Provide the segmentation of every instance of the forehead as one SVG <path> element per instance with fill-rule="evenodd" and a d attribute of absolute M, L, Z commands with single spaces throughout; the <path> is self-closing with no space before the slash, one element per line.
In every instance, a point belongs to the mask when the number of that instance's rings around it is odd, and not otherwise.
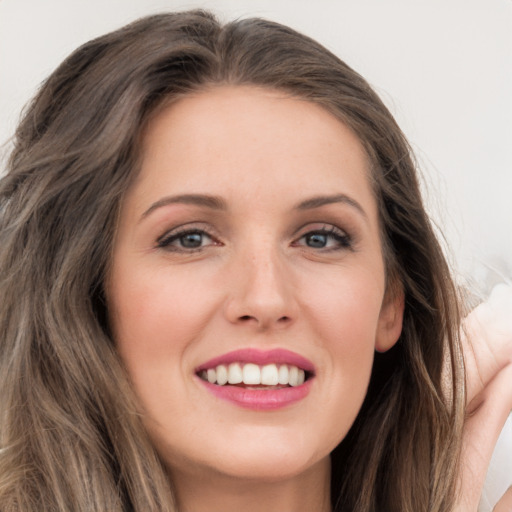
<path fill-rule="evenodd" d="M 371 201 L 373 196 L 368 179 L 369 169 L 368 158 L 358 138 L 349 128 L 323 107 L 313 102 L 291 96 L 285 92 L 249 86 L 219 86 L 185 96 L 159 110 L 148 123 L 142 138 L 142 166 L 134 187 L 141 195 L 148 196 L 175 187 L 178 192 L 217 193 L 257 193 L 270 189 L 289 195 L 300 194 L 302 186 L 304 194 L 309 195 L 351 191 L 364 196 L 363 200 Z"/>
<path fill-rule="evenodd" d="M 167 144 L 171 136 L 181 143 L 194 141 L 189 136 L 192 132 L 212 142 L 219 141 L 224 135 L 248 135 L 244 141 L 248 144 L 255 141 L 258 134 L 260 142 L 265 142 L 264 133 L 268 134 L 267 142 L 273 138 L 273 143 L 266 146 L 279 145 L 285 149 L 285 143 L 293 144 L 302 137 L 301 146 L 308 142 L 315 143 L 323 142 L 325 147 L 335 140 L 338 144 L 342 141 L 351 146 L 351 153 L 363 158 L 367 158 L 360 140 L 344 123 L 320 104 L 291 94 L 285 91 L 253 86 L 239 85 L 217 85 L 164 102 L 151 117 L 143 133 L 143 149 L 151 151 L 163 142 Z"/>

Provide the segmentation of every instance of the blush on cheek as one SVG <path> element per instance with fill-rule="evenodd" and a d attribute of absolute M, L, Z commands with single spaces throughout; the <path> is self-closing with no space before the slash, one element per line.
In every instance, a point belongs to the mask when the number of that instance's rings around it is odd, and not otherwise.
<path fill-rule="evenodd" d="M 338 342 L 335 346 L 339 346 L 341 350 L 358 355 L 365 344 L 373 345 L 376 334 L 381 304 L 377 298 L 360 286 L 356 293 L 341 287 L 337 289 L 330 289 L 328 294 L 324 290 L 310 297 L 310 303 L 313 304 L 315 320 L 324 333 L 327 338 L 337 337 Z"/>
<path fill-rule="evenodd" d="M 179 287 L 167 287 L 146 281 L 138 287 L 132 286 L 116 291 L 118 299 L 113 310 L 111 322 L 113 326 L 114 334 L 120 353 L 143 353 L 145 357 L 154 357 L 158 363 L 160 358 L 180 351 L 180 346 L 189 343 L 194 337 L 196 333 L 201 331 L 205 318 L 200 312 L 204 311 L 206 298 L 186 293 L 180 293 Z"/>

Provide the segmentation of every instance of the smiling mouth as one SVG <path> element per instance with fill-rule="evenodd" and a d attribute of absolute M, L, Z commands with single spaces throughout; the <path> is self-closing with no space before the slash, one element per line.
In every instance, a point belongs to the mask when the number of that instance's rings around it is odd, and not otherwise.
<path fill-rule="evenodd" d="M 222 386 L 228 385 L 260 390 L 268 389 L 273 390 L 290 387 L 295 387 L 299 386 L 312 377 L 311 373 L 297 366 L 289 364 L 272 364 L 259 365 L 252 363 L 234 362 L 228 365 L 220 364 L 211 368 L 200 370 L 197 374 L 201 379 L 215 385 Z"/>

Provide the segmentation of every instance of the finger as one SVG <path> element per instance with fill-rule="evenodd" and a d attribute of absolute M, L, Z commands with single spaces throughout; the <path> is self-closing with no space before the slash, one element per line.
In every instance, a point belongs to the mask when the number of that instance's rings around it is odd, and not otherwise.
<path fill-rule="evenodd" d="M 461 458 L 461 485 L 460 492 L 461 508 L 456 510 L 476 510 L 479 502 L 489 463 L 498 437 L 512 408 L 512 363 L 501 370 L 478 397 L 479 402 L 465 422 L 463 437 L 463 444 Z"/>
<path fill-rule="evenodd" d="M 475 451 L 481 454 L 483 460 L 490 460 L 494 447 L 502 429 L 512 408 L 512 364 L 509 364 L 499 372 L 496 376 L 486 387 L 468 408 L 470 414 L 466 421 L 464 429 L 464 440 L 466 449 L 473 445 Z"/>
<path fill-rule="evenodd" d="M 512 512 L 512 486 L 508 488 L 508 489 L 504 495 L 496 505 L 493 510 L 493 512 Z"/>
<path fill-rule="evenodd" d="M 472 311 L 464 320 L 461 335 L 467 374 L 467 387 L 468 401 L 472 400 L 487 384 L 499 370 L 512 361 L 512 285 L 501 284 L 494 288 L 489 298 Z"/>

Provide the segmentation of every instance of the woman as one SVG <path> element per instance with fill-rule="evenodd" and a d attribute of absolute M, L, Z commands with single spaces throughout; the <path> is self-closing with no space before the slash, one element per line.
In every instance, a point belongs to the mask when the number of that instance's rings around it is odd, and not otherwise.
<path fill-rule="evenodd" d="M 317 43 L 285 27 L 261 20 L 245 20 L 221 26 L 209 13 L 196 11 L 147 18 L 86 44 L 66 60 L 45 83 L 20 124 L 7 175 L 1 185 L 2 360 L 2 435 L 0 504 L 2 510 L 261 510 L 446 511 L 475 504 L 455 500 L 478 480 L 483 462 L 459 485 L 459 460 L 465 401 L 458 334 L 460 318 L 455 287 L 423 207 L 410 149 L 389 112 L 363 79 Z M 469 398 L 485 396 L 486 384 L 506 365 L 505 349 L 495 367 L 489 366 Z M 472 442 L 482 432 L 475 415 L 466 430 Z"/>

